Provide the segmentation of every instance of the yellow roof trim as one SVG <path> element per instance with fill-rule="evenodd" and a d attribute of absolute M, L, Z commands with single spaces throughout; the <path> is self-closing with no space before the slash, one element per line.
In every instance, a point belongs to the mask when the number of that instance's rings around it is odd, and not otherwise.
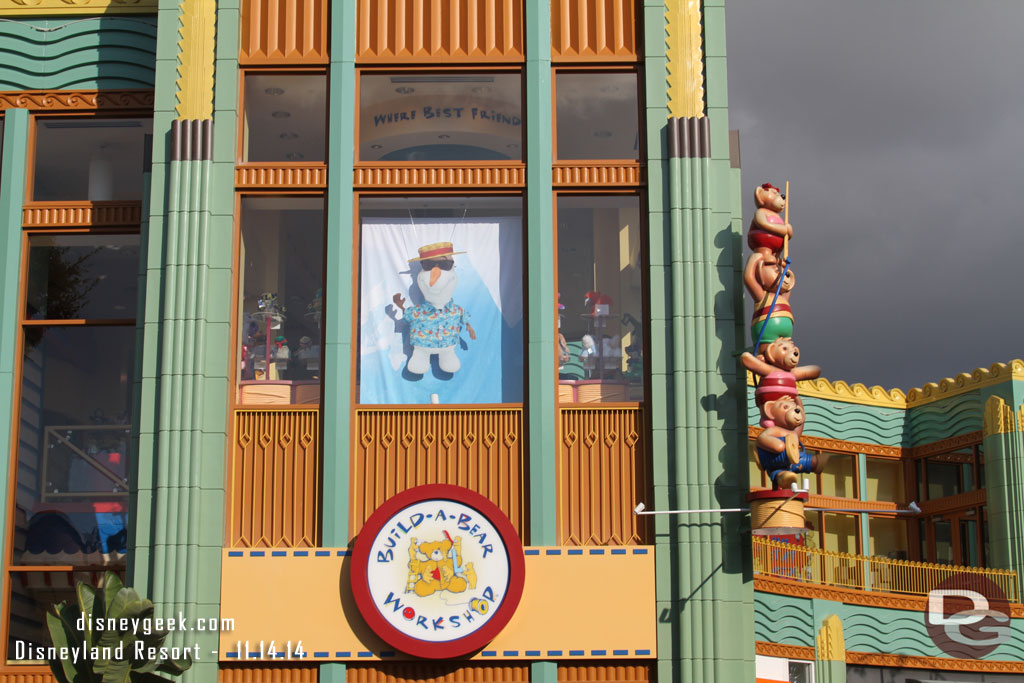
<path fill-rule="evenodd" d="M 802 396 L 889 408 L 907 409 L 1014 379 L 1024 380 L 1024 360 L 1016 359 L 1006 363 L 996 363 L 987 368 L 979 368 L 970 373 L 961 373 L 954 378 L 948 378 L 913 389 L 906 393 L 897 388 L 889 389 L 878 386 L 868 387 L 861 383 L 850 384 L 841 380 L 833 381 L 823 378 L 799 382 L 798 386 Z M 753 375 L 747 371 L 747 386 L 753 386 Z"/>

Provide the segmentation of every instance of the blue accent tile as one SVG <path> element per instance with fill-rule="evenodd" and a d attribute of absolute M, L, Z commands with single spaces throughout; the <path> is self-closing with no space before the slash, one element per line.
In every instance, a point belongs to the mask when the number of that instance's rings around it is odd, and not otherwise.
<path fill-rule="evenodd" d="M 287 556 L 287 551 L 272 551 L 272 556 L 275 557 L 280 557 Z"/>
<path fill-rule="evenodd" d="M 581 549 L 569 549 L 567 552 L 568 555 L 581 555 L 583 554 L 583 550 Z"/>
<path fill-rule="evenodd" d="M 541 651 L 539 650 L 526 650 L 524 653 L 525 656 L 532 657 L 540 657 L 541 655 Z"/>
<path fill-rule="evenodd" d="M 561 549 L 550 549 L 550 548 L 545 550 L 545 554 L 548 555 L 561 555 Z"/>
<path fill-rule="evenodd" d="M 335 554 L 338 556 L 348 556 L 349 554 L 350 553 L 346 550 L 340 550 Z"/>
<path fill-rule="evenodd" d="M 275 654 L 275 657 L 280 659 L 284 659 L 286 655 L 284 652 L 280 652 Z"/>
<path fill-rule="evenodd" d="M 485 657 L 492 657 L 497 656 L 497 652 L 495 651 L 483 651 L 482 650 L 481 655 Z"/>
<path fill-rule="evenodd" d="M 330 656 L 330 652 L 314 652 L 313 654 L 314 658 L 326 658 Z"/>
<path fill-rule="evenodd" d="M 226 653 L 226 658 L 237 658 L 239 657 L 239 653 L 237 652 L 230 652 Z"/>
<path fill-rule="evenodd" d="M 310 554 L 309 553 L 308 551 L 294 551 L 293 555 L 297 557 L 306 557 Z"/>
<path fill-rule="evenodd" d="M 351 652 L 349 651 L 340 651 L 335 653 L 335 657 L 340 658 L 347 658 L 351 657 Z"/>
<path fill-rule="evenodd" d="M 315 556 L 320 557 L 324 557 L 329 556 L 331 555 L 330 551 L 320 550 L 316 551 L 315 552 Z"/>
<path fill-rule="evenodd" d="M 518 651 L 514 650 L 506 650 L 504 651 L 503 652 L 503 656 L 508 657 L 515 657 L 519 656 L 519 655 Z"/>
<path fill-rule="evenodd" d="M 228 556 L 231 557 L 241 557 L 245 554 L 241 551 L 229 551 Z"/>
<path fill-rule="evenodd" d="M 589 553 L 592 555 L 601 555 L 605 554 L 605 550 L 603 549 L 590 549 Z"/>
<path fill-rule="evenodd" d="M 562 656 L 562 651 L 560 650 L 548 650 L 547 653 L 548 656 Z"/>
<path fill-rule="evenodd" d="M 381 651 L 379 656 L 383 658 L 394 657 L 396 653 L 393 651 Z"/>
<path fill-rule="evenodd" d="M 261 557 L 265 556 L 265 552 L 263 551 L 251 551 L 250 554 L 251 557 Z"/>
<path fill-rule="evenodd" d="M 605 656 L 607 655 L 607 651 L 605 650 L 592 650 L 591 653 L 592 656 Z"/>
<path fill-rule="evenodd" d="M 633 550 L 633 554 L 638 555 L 644 555 L 648 554 L 648 549 L 646 548 L 634 548 Z"/>
<path fill-rule="evenodd" d="M 524 551 L 524 555 L 539 555 L 539 550 L 537 549 L 525 549 Z"/>
<path fill-rule="evenodd" d="M 373 653 L 372 652 L 364 651 L 359 651 L 357 654 L 358 657 L 372 657 Z"/>
<path fill-rule="evenodd" d="M 611 554 L 616 555 L 623 555 L 627 554 L 627 550 L 619 548 L 620 549 L 613 549 L 611 550 Z"/>
<path fill-rule="evenodd" d="M 613 650 L 613 655 L 618 656 L 628 656 L 629 654 L 629 650 Z"/>
<path fill-rule="evenodd" d="M 643 650 L 636 650 L 636 655 L 650 655 L 650 652 L 651 653 L 649 649 L 645 649 Z"/>
<path fill-rule="evenodd" d="M 569 652 L 569 656 L 585 656 L 586 652 L 585 650 L 570 650 Z"/>

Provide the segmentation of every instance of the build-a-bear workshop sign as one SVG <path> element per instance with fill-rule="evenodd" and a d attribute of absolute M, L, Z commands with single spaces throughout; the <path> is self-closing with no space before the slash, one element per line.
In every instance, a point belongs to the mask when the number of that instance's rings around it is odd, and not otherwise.
<path fill-rule="evenodd" d="M 493 639 L 510 620 L 522 596 L 525 576 L 524 550 L 513 526 L 499 508 L 479 494 L 457 486 L 435 484 L 417 487 L 394 496 L 372 514 L 358 535 L 353 551 L 351 577 L 354 597 L 362 616 L 374 632 L 394 647 L 411 655 L 434 659 L 459 657 L 480 649 Z"/>

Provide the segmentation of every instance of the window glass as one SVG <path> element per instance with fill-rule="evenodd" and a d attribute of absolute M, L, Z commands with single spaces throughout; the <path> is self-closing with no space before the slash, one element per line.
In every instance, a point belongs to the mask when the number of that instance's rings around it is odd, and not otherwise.
<path fill-rule="evenodd" d="M 522 160 L 522 98 L 520 73 L 472 73 L 363 75 L 360 80 L 359 158 L 364 161 Z"/>
<path fill-rule="evenodd" d="M 29 260 L 25 318 L 30 319 L 122 319 L 135 317 L 138 282 L 139 235 L 79 235 L 31 235 L 29 242 Z"/>
<path fill-rule="evenodd" d="M 319 404 L 322 354 L 321 350 L 324 223 L 322 198 L 301 197 L 247 197 L 242 199 L 239 298 L 240 331 L 238 352 L 240 379 L 239 402 L 245 404 Z"/>
<path fill-rule="evenodd" d="M 857 542 L 859 522 L 857 516 L 853 515 L 825 512 L 823 518 L 825 528 L 824 541 L 824 549 L 828 550 L 852 554 L 857 554 Z"/>
<path fill-rule="evenodd" d="M 360 204 L 359 401 L 368 404 L 402 404 L 517 403 L 522 401 L 524 368 L 522 198 L 516 197 L 425 197 L 421 198 L 366 198 Z"/>
<path fill-rule="evenodd" d="M 327 78 L 325 74 L 251 74 L 245 76 L 245 83 L 242 156 L 242 162 L 321 162 L 325 160 Z"/>
<path fill-rule="evenodd" d="M 560 398 L 564 402 L 641 401 L 644 395 L 643 324 L 645 318 L 643 288 L 644 251 L 641 236 L 640 202 L 637 196 L 562 196 L 557 198 L 558 238 L 558 291 L 556 296 L 559 324 L 558 342 Z"/>
<path fill-rule="evenodd" d="M 869 516 L 869 554 L 875 556 L 881 556 L 893 559 L 908 559 L 907 523 L 905 519 Z"/>
<path fill-rule="evenodd" d="M 637 75 L 631 72 L 577 73 L 558 72 L 556 77 L 557 158 L 561 160 L 609 159 L 638 160 L 640 147 L 638 117 Z"/>
<path fill-rule="evenodd" d="M 848 454 L 833 453 L 821 474 L 821 494 L 830 496 L 850 498 L 856 497 L 854 485 L 855 479 L 855 456 Z"/>
<path fill-rule="evenodd" d="M 144 147 L 152 132 L 152 119 L 105 119 L 81 117 L 69 119 L 37 118 L 35 156 L 32 198 L 36 201 L 71 201 L 140 200 L 143 195 L 143 177 Z"/>
<path fill-rule="evenodd" d="M 130 326 L 79 327 L 26 327 L 21 393 L 13 564 L 93 565 L 119 563 L 127 547 L 128 481 L 132 462 L 130 412 L 135 328 Z"/>
<path fill-rule="evenodd" d="M 962 451 L 931 456 L 926 459 L 928 490 L 928 499 L 930 500 L 959 494 L 973 487 L 973 448 Z"/>
<path fill-rule="evenodd" d="M 954 560 L 953 555 L 953 547 L 952 524 L 949 520 L 941 518 L 933 518 L 933 531 L 935 543 L 935 556 L 932 561 L 941 564 L 953 564 Z"/>
<path fill-rule="evenodd" d="M 903 463 L 899 460 L 867 457 L 866 476 L 867 490 L 864 497 L 868 500 L 875 501 L 897 502 L 903 500 L 905 496 L 903 480 Z"/>

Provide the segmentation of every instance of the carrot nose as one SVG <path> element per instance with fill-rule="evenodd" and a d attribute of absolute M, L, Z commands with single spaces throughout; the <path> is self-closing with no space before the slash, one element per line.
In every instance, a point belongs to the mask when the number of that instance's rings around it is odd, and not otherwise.
<path fill-rule="evenodd" d="M 432 287 L 440 277 L 442 272 L 439 267 L 433 267 L 430 273 L 429 285 Z"/>

